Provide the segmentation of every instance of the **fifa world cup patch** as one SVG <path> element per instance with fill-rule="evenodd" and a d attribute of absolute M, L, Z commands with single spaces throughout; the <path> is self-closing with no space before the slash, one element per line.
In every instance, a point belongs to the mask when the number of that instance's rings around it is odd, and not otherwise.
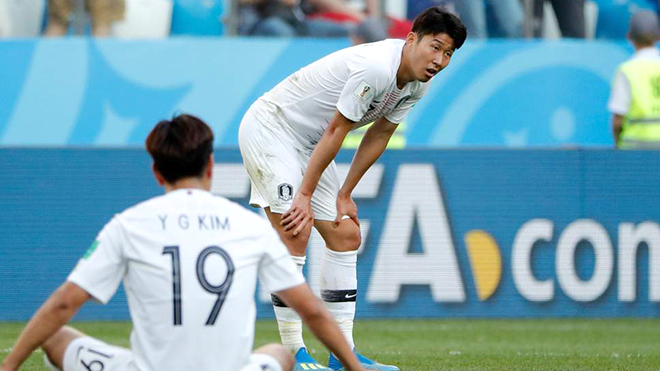
<path fill-rule="evenodd" d="M 369 100 L 374 94 L 375 92 L 373 88 L 366 82 L 362 81 L 358 86 L 353 93 L 353 96 L 359 100 L 365 102 Z"/>
<path fill-rule="evenodd" d="M 286 183 L 281 183 L 283 184 L 278 185 L 278 196 L 280 200 L 285 201 L 290 201 L 293 197 L 293 188 L 290 184 Z"/>

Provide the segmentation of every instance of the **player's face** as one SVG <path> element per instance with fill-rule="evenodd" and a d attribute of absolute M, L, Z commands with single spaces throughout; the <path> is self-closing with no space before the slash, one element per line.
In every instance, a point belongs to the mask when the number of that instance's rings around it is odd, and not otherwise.
<path fill-rule="evenodd" d="M 424 35 L 420 40 L 416 34 L 412 33 L 413 34 L 408 36 L 413 38 L 412 42 L 411 63 L 412 71 L 416 80 L 423 82 L 427 82 L 434 76 L 448 65 L 454 52 L 454 41 L 450 36 L 445 33 L 430 35 Z"/>

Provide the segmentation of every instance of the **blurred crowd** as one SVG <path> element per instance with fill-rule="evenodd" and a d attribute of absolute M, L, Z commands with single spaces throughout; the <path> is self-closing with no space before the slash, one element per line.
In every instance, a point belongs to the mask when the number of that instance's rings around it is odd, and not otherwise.
<path fill-rule="evenodd" d="M 7 29 L 17 12 L 24 16 L 30 4 L 41 4 L 42 21 L 38 30 L 47 36 L 57 36 L 80 33 L 101 37 L 118 35 L 113 25 L 127 22 L 129 17 L 134 21 L 137 13 L 150 17 L 147 27 L 157 24 L 156 15 L 165 17 L 162 34 L 227 35 L 272 37 L 352 37 L 355 42 L 373 41 L 388 37 L 404 37 L 411 27 L 411 19 L 428 7 L 435 5 L 443 6 L 459 15 L 467 27 L 470 39 L 499 38 L 625 38 L 628 21 L 633 13 L 639 9 L 658 11 L 658 0 L 207 0 L 201 1 L 175 0 L 0 0 L 0 36 L 26 36 L 12 34 Z M 149 34 L 137 32 L 137 36 Z M 159 8 L 153 12 L 149 7 Z"/>

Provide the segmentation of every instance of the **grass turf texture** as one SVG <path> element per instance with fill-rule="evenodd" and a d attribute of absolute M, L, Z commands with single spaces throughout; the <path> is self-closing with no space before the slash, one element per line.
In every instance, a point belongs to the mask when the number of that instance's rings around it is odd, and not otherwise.
<path fill-rule="evenodd" d="M 528 319 L 521 320 L 361 320 L 356 325 L 356 340 L 361 352 L 384 363 L 395 364 L 405 371 L 466 370 L 633 370 L 637 371 L 660 370 L 660 319 Z M 79 330 L 113 344 L 127 346 L 131 325 L 125 322 L 80 322 L 72 324 Z M 0 323 L 0 359 L 4 359 L 24 324 L 12 323 Z M 275 321 L 258 321 L 255 346 L 279 340 Z M 314 357 L 323 363 L 327 362 L 327 350 L 307 332 L 304 338 Z M 39 351 L 31 357 L 21 370 L 36 371 L 47 370 L 42 361 L 43 354 Z"/>

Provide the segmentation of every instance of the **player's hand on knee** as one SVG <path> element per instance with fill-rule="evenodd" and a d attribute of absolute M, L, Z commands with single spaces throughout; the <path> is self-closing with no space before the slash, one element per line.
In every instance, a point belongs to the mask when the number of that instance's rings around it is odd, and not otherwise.
<path fill-rule="evenodd" d="M 351 219 L 359 226 L 360 224 L 357 214 L 357 206 L 353 200 L 350 196 L 342 196 L 340 195 L 337 199 L 336 203 L 337 209 L 337 216 L 333 224 L 336 229 L 345 216 L 349 217 Z"/>
<path fill-rule="evenodd" d="M 285 231 L 289 231 L 293 229 L 293 236 L 296 236 L 307 228 L 312 226 L 313 220 L 313 213 L 311 205 L 311 197 L 306 196 L 299 194 L 297 194 L 294 199 L 291 207 L 282 215 L 282 219 L 280 225 L 283 226 Z"/>

